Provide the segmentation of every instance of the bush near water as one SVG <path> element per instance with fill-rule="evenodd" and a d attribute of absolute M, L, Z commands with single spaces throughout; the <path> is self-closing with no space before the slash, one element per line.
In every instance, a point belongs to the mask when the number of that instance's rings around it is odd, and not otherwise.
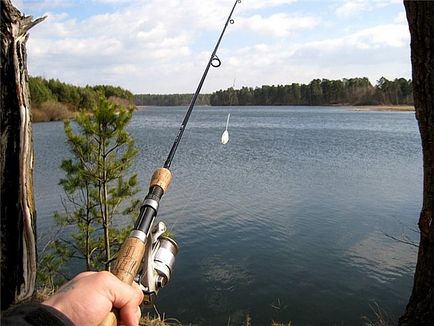
<path fill-rule="evenodd" d="M 134 105 L 134 97 L 131 92 L 122 88 L 108 85 L 103 85 L 79 87 L 70 84 L 64 83 L 56 79 L 45 79 L 41 77 L 29 77 L 29 86 L 31 98 L 32 114 L 32 119 L 34 122 L 47 121 L 57 121 L 73 117 L 81 110 L 88 111 L 95 107 L 99 100 L 99 95 L 102 94 L 112 102 L 116 104 L 121 104 L 125 106 Z"/>

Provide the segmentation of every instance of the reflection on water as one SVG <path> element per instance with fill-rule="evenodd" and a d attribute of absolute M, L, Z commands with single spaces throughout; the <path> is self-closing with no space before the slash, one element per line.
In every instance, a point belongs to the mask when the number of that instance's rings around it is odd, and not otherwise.
<path fill-rule="evenodd" d="M 385 233 L 399 236 L 401 232 L 416 225 L 420 209 L 422 190 L 422 169 L 419 135 L 413 113 L 373 112 L 353 112 L 344 108 L 246 107 L 204 108 L 198 107 L 192 116 L 173 163 L 174 182 L 161 203 L 159 217 L 173 229 L 180 248 L 172 281 L 159 295 L 159 308 L 166 316 L 199 325 L 239 325 L 249 313 L 255 325 L 269 325 L 271 320 L 287 322 L 292 319 L 294 325 L 361 325 L 361 316 L 371 316 L 370 305 L 376 303 L 396 318 L 402 313 L 410 293 L 416 254 L 413 248 L 386 237 Z M 61 190 L 56 186 L 62 174 L 57 167 L 67 155 L 61 122 L 34 125 L 36 156 L 35 181 L 39 231 L 43 233 L 52 225 L 52 211 L 62 208 L 60 200 Z M 142 187 L 146 188 L 153 170 L 163 164 L 178 129 L 186 108 L 145 108 L 135 114 L 130 129 L 140 152 L 133 169 L 138 172 Z M 219 143 L 228 113 L 231 113 L 231 140 L 226 146 Z M 417 234 L 407 234 L 417 241 Z"/>
<path fill-rule="evenodd" d="M 348 249 L 347 257 L 353 262 L 354 266 L 362 270 L 370 277 L 381 283 L 387 283 L 395 279 L 400 278 L 404 272 L 412 273 L 414 266 L 414 260 L 417 250 L 414 246 L 404 245 L 402 243 L 384 237 L 383 233 L 374 232 Z"/>

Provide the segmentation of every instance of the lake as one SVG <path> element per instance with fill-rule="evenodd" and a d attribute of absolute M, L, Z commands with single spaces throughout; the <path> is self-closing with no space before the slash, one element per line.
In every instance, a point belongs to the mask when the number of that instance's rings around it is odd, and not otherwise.
<path fill-rule="evenodd" d="M 404 234 L 417 242 L 416 226 L 422 202 L 423 177 L 420 139 L 414 112 L 356 112 L 344 107 L 196 107 L 172 164 L 173 183 L 161 202 L 158 220 L 163 220 L 174 232 L 180 249 L 171 283 L 159 292 L 158 309 L 168 318 L 175 318 L 187 324 L 200 325 L 240 325 L 249 315 L 253 325 L 270 325 L 272 320 L 283 322 L 293 321 L 293 325 L 361 325 L 363 315 L 373 319 L 373 310 L 378 304 L 394 321 L 402 314 L 410 294 L 416 258 L 416 249 L 392 239 L 386 235 L 398 237 Z M 62 210 L 62 190 L 57 184 L 63 173 L 59 170 L 60 161 L 69 156 L 61 122 L 34 124 L 35 160 L 35 193 L 38 216 L 38 231 L 43 240 L 53 229 L 52 211 Z M 146 107 L 135 113 L 129 128 L 139 150 L 133 169 L 138 173 L 143 197 L 146 193 L 153 170 L 163 165 L 186 111 L 184 107 Z M 224 129 L 228 112 L 231 116 L 229 127 L 230 140 L 226 146 L 219 142 Z"/>

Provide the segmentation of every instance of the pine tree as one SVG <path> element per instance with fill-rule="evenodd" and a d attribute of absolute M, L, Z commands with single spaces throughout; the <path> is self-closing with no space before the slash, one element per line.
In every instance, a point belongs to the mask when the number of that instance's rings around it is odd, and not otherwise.
<path fill-rule="evenodd" d="M 125 225 L 125 217 L 138 208 L 139 201 L 133 197 L 137 192 L 137 174 L 131 174 L 129 170 L 137 153 L 132 137 L 127 133 L 126 128 L 132 117 L 132 110 L 118 106 L 101 96 L 98 106 L 89 115 L 88 111 L 80 113 L 75 122 L 66 121 L 64 127 L 68 146 L 72 154 L 72 158 L 62 160 L 61 167 L 66 175 L 60 181 L 65 193 L 64 212 L 55 214 L 55 218 L 58 225 L 64 228 L 67 239 L 53 242 L 48 253 L 44 258 L 50 258 L 53 253 L 59 253 L 62 257 L 85 259 L 85 270 L 98 269 L 110 270 L 110 263 L 131 228 L 132 218 L 128 219 L 129 223 Z M 51 259 L 51 267 L 59 268 L 62 263 Z"/>

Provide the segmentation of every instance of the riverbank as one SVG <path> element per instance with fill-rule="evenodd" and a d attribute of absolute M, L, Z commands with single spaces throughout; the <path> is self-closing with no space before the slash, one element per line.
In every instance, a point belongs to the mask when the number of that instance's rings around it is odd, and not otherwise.
<path fill-rule="evenodd" d="M 406 105 L 372 105 L 368 106 L 352 106 L 351 109 L 352 111 L 371 112 L 377 111 L 396 112 L 410 112 L 415 111 L 415 110 L 414 106 Z"/>

